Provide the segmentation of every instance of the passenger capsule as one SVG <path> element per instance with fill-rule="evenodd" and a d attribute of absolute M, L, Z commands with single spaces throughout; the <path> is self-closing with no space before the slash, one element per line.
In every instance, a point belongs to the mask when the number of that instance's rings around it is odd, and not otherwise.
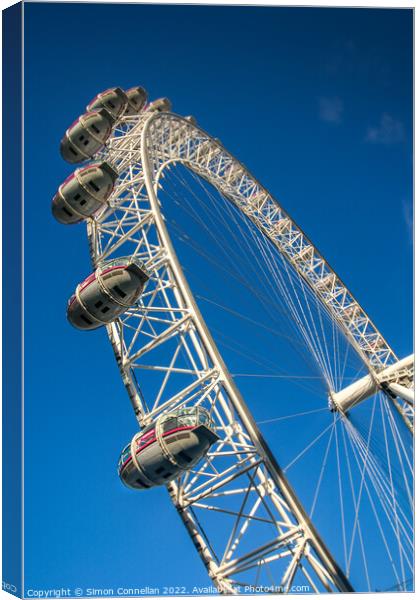
<path fill-rule="evenodd" d="M 147 93 L 145 89 L 139 86 L 137 87 L 133 87 L 125 91 L 128 101 L 127 105 L 124 115 L 134 115 L 138 114 L 142 110 L 146 103 L 147 99 Z"/>
<path fill-rule="evenodd" d="M 95 214 L 105 204 L 113 189 L 118 173 L 106 162 L 100 163 L 93 163 L 88 166 L 77 169 L 73 174 L 69 176 L 59 188 L 53 199 L 52 206 L 52 211 L 54 216 L 60 223 L 67 224 L 77 223 Z"/>
<path fill-rule="evenodd" d="M 185 118 L 186 122 L 187 121 L 191 124 L 195 126 L 197 123 L 197 121 L 195 117 L 191 115 L 187 116 Z"/>
<path fill-rule="evenodd" d="M 68 302 L 67 317 L 70 323 L 75 327 L 82 330 L 91 330 L 110 323 L 117 318 L 138 300 L 149 276 L 143 264 L 138 260 L 132 257 L 123 257 L 101 263 L 94 273 L 77 286 L 75 293 Z"/>
<path fill-rule="evenodd" d="M 92 157 L 106 142 L 112 130 L 113 120 L 106 110 L 100 109 L 83 114 L 72 124 L 66 132 L 61 142 L 60 149 L 62 157 L 68 162 L 73 163 L 82 162 Z"/>
<path fill-rule="evenodd" d="M 122 451 L 118 465 L 118 472 L 121 480 L 128 487 L 135 489 L 144 489 L 165 484 L 192 468 L 206 455 L 210 448 L 219 438 L 215 431 L 214 424 L 207 410 L 201 407 L 190 407 L 176 410 L 168 414 L 163 414 L 153 423 L 135 435 L 130 443 Z"/>
<path fill-rule="evenodd" d="M 170 100 L 167 98 L 161 98 L 151 102 L 148 106 L 148 110 L 156 111 L 161 112 L 166 112 L 170 111 L 172 106 Z"/>
<path fill-rule="evenodd" d="M 98 94 L 87 106 L 87 111 L 104 108 L 109 113 L 112 119 L 116 120 L 123 114 L 127 107 L 128 101 L 126 93 L 120 87 L 114 87 L 106 90 Z"/>

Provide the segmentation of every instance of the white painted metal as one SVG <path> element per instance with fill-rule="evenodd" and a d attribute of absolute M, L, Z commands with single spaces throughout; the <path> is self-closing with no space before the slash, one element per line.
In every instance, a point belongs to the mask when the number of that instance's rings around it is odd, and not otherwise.
<path fill-rule="evenodd" d="M 203 463 L 168 486 L 169 493 L 213 581 L 221 593 L 235 593 L 256 582 L 265 569 L 276 567 L 276 579 L 287 592 L 296 580 L 305 581 L 312 591 L 351 591 L 352 587 L 321 539 L 268 447 L 226 367 L 200 313 L 181 268 L 166 228 L 158 197 L 161 177 L 173 162 L 180 162 L 209 181 L 244 212 L 286 257 L 339 324 L 371 372 L 377 374 L 398 360 L 370 320 L 322 257 L 264 188 L 219 143 L 189 121 L 169 113 L 146 110 L 140 116 L 124 118 L 101 155 L 118 171 L 119 177 L 109 206 L 87 225 L 93 266 L 106 258 L 122 255 L 133 255 L 144 262 L 150 274 L 142 299 L 107 329 L 123 379 L 140 425 L 144 425 L 181 406 L 202 405 L 212 414 L 220 438 Z M 137 382 L 145 372 L 162 375 L 157 392 L 146 397 Z M 217 539 L 210 541 L 207 519 L 216 514 L 229 518 L 231 526 L 212 532 Z M 251 530 L 258 541 L 252 548 L 243 546 Z M 225 499 L 238 500 L 235 505 L 226 506 Z M 216 542 L 223 550 L 215 551 Z"/>
<path fill-rule="evenodd" d="M 400 397 L 404 400 L 409 404 L 414 405 L 414 389 L 407 388 L 397 383 L 389 383 L 388 386 L 392 393 Z"/>
<path fill-rule="evenodd" d="M 392 364 L 388 367 L 376 373 L 370 373 L 364 377 L 338 392 L 333 392 L 329 395 L 333 404 L 338 410 L 344 413 L 371 396 L 383 387 L 390 390 L 411 406 L 413 406 L 414 398 L 414 390 L 409 388 L 413 381 L 414 361 L 414 354 Z"/>
<path fill-rule="evenodd" d="M 153 144 L 160 144 L 154 158 L 159 161 L 160 172 L 172 162 L 181 162 L 215 186 L 243 212 L 286 258 L 323 304 L 343 331 L 373 376 L 398 360 L 395 354 L 362 308 L 319 252 L 300 229 L 262 185 L 217 141 L 195 126 L 174 115 L 163 113 L 150 121 L 148 134 Z M 411 431 L 413 427 L 414 407 L 391 394 L 391 398 Z"/>

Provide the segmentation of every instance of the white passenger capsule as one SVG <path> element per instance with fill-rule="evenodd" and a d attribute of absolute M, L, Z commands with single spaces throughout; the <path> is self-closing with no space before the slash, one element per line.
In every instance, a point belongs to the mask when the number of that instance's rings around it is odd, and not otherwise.
<path fill-rule="evenodd" d="M 201 407 L 191 407 L 176 410 L 168 414 L 162 414 L 155 422 L 136 434 L 130 444 L 125 447 L 121 453 L 118 465 L 118 472 L 122 482 L 129 488 L 138 489 L 143 489 L 166 484 L 177 477 L 182 473 L 192 468 L 206 455 L 210 448 L 219 438 L 215 431 L 214 424 L 207 410 Z"/>
<path fill-rule="evenodd" d="M 151 102 L 148 106 L 148 110 L 156 111 L 161 112 L 166 112 L 170 111 L 172 106 L 170 100 L 167 98 L 161 98 Z"/>
<path fill-rule="evenodd" d="M 124 115 L 134 115 L 139 114 L 145 105 L 147 101 L 147 93 L 145 89 L 140 86 L 130 88 L 125 92 L 128 100 L 127 106 Z"/>
<path fill-rule="evenodd" d="M 101 263 L 94 273 L 77 286 L 75 293 L 68 302 L 67 317 L 70 323 L 75 327 L 82 330 L 91 330 L 110 323 L 116 319 L 138 300 L 149 276 L 142 262 L 132 257 L 123 257 Z"/>
<path fill-rule="evenodd" d="M 61 142 L 60 151 L 63 158 L 68 162 L 73 163 L 82 162 L 93 157 L 94 154 L 103 147 L 112 131 L 113 120 L 109 113 L 104 109 L 100 109 L 83 114 L 68 128 Z"/>
<path fill-rule="evenodd" d="M 114 120 L 116 120 L 123 114 L 127 107 L 128 101 L 126 93 L 120 87 L 115 87 L 106 90 L 98 94 L 87 106 L 87 111 L 104 108 Z"/>
<path fill-rule="evenodd" d="M 59 188 L 53 199 L 52 206 L 52 211 L 54 216 L 60 223 L 67 224 L 77 223 L 92 216 L 107 203 L 107 200 L 112 192 L 118 173 L 106 162 L 100 163 L 93 163 L 85 167 L 79 168 L 67 178 Z"/>

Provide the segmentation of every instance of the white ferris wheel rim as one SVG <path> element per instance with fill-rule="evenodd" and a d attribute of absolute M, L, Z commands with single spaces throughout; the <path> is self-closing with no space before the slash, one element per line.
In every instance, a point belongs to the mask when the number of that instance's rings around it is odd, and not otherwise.
<path fill-rule="evenodd" d="M 181 318 L 173 325 L 169 335 L 187 325 L 191 319 L 198 335 L 213 363 L 213 383 L 217 371 L 217 386 L 223 386 L 241 420 L 267 471 L 263 473 L 258 461 L 251 464 L 261 482 L 270 487 L 269 480 L 273 481 L 280 491 L 281 501 L 285 501 L 303 536 L 295 538 L 295 528 L 283 533 L 284 539 L 278 542 L 280 548 L 292 538 L 294 544 L 293 557 L 282 581 L 290 587 L 298 565 L 302 570 L 301 562 L 306 554 L 323 588 L 329 590 L 351 591 L 352 587 L 321 539 L 263 439 L 232 378 L 202 317 L 178 260 L 160 210 L 158 192 L 160 175 L 170 163 L 179 162 L 191 168 L 191 159 L 187 156 L 169 156 L 156 168 L 154 153 L 149 151 L 150 131 L 160 123 L 164 126 L 171 122 L 178 134 L 182 131 L 185 137 L 182 143 L 179 136 L 174 148 L 183 143 L 188 147 L 188 135 L 200 138 L 200 143 L 209 142 L 209 152 L 219 152 L 230 161 L 231 172 L 239 168 L 248 177 L 254 182 L 258 192 L 264 191 L 266 205 L 271 196 L 222 145 L 189 121 L 170 113 L 157 113 L 148 115 L 147 111 L 130 130 L 125 142 L 125 148 L 119 148 L 113 157 L 122 164 L 132 163 L 134 156 L 143 166 L 144 183 L 151 206 L 151 214 L 176 281 L 178 298 L 184 310 Z M 396 361 L 395 355 L 373 324 L 326 262 L 319 263 L 320 255 L 286 213 L 278 206 L 277 216 L 283 222 L 282 226 L 290 233 L 295 226 L 300 238 L 300 248 L 302 253 L 323 267 L 321 280 L 332 274 L 334 284 L 345 289 L 344 295 L 355 314 L 362 315 L 369 327 L 370 340 L 380 341 L 370 353 L 375 358 L 373 365 L 365 348 L 354 343 L 354 333 L 341 318 L 336 320 L 371 372 L 376 373 L 381 365 L 386 366 Z M 172 500 L 177 508 L 213 580 L 223 592 L 232 593 L 231 575 L 233 566 L 228 563 L 217 564 L 207 542 L 192 514 L 179 500 L 179 490 L 176 483 L 168 486 Z M 121 324 L 115 323 L 107 328 L 129 394 L 140 423 L 145 422 L 159 412 L 145 413 L 138 391 L 129 373 L 131 366 L 121 350 L 124 344 Z M 92 258 L 95 265 L 103 256 L 97 236 L 99 232 L 98 225 L 109 212 L 105 209 L 96 220 L 88 224 L 88 228 Z M 326 301 L 313 286 L 313 281 L 309 281 L 319 299 Z M 203 175 L 203 165 L 199 162 L 195 167 Z M 209 177 L 211 183 L 220 189 L 220 183 Z M 147 216 L 140 218 L 140 227 L 145 224 Z M 250 559 L 242 559 L 242 565 L 250 564 Z M 254 557 L 262 556 L 260 547 Z M 142 132 L 136 140 L 136 128 Z M 222 193 L 232 199 L 222 186 Z M 275 501 L 281 506 L 280 498 Z"/>

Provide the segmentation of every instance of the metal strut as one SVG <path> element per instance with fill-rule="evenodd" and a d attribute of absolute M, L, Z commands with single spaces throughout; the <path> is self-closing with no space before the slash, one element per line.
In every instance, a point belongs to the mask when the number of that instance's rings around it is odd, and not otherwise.
<path fill-rule="evenodd" d="M 170 113 L 148 113 L 147 109 L 138 118 L 127 119 L 128 133 L 115 136 L 105 151 L 105 158 L 120 174 L 110 206 L 87 226 L 93 263 L 130 244 L 131 252 L 150 266 L 151 276 L 139 305 L 128 310 L 126 315 L 107 328 L 120 370 L 139 423 L 143 424 L 182 406 L 207 404 L 218 425 L 220 438 L 197 471 L 183 476 L 168 486 L 169 493 L 214 583 L 222 594 L 238 593 L 236 577 L 275 564 L 285 568 L 278 578 L 287 591 L 298 573 L 310 584 L 313 591 L 353 591 L 351 584 L 327 548 L 266 443 L 230 374 L 203 319 L 181 268 L 164 221 L 157 194 L 160 175 L 171 162 L 180 162 L 211 183 L 244 213 L 286 258 L 331 314 L 371 372 L 381 372 L 398 361 L 384 339 L 336 275 L 303 233 L 270 195 L 223 146 L 186 120 Z M 193 380 L 164 398 L 160 392 L 152 406 L 148 406 L 139 389 L 135 373 L 139 368 L 166 371 L 168 376 L 178 372 L 188 373 Z M 213 547 L 197 514 L 202 509 L 231 513 L 237 521 L 222 557 Z M 270 524 L 270 537 L 250 551 L 239 554 L 240 543 L 248 528 Z M 218 497 L 232 497 L 232 493 L 243 499 L 234 512 L 216 503 Z M 147 360 L 157 347 L 167 350 L 167 365 L 156 365 Z M 187 368 L 177 370 L 176 359 L 179 348 L 186 354 Z M 113 211 L 125 202 L 124 216 L 120 218 Z"/>
<path fill-rule="evenodd" d="M 229 372 L 206 325 L 186 280 L 174 249 L 160 210 L 159 202 L 156 194 L 154 176 L 149 155 L 147 142 L 148 128 L 153 120 L 152 116 L 146 123 L 142 132 L 141 155 L 146 187 L 157 230 L 161 240 L 167 251 L 179 291 L 190 311 L 202 343 L 220 372 L 222 381 L 232 403 L 237 411 L 246 430 L 259 453 L 264 459 L 268 471 L 274 482 L 278 487 L 289 508 L 305 533 L 308 541 L 317 554 L 333 583 L 339 591 L 346 592 L 354 591 L 350 583 L 328 550 L 296 496 L 269 448 Z M 186 516 L 182 519 L 198 545 L 202 539 L 196 533 L 195 527 L 190 528 L 191 522 Z M 200 546 L 200 553 L 207 565 L 207 559 L 206 544 Z M 172 499 L 176 498 L 175 483 L 169 487 Z M 176 500 L 176 506 L 181 515 L 184 511 L 182 505 Z"/>

